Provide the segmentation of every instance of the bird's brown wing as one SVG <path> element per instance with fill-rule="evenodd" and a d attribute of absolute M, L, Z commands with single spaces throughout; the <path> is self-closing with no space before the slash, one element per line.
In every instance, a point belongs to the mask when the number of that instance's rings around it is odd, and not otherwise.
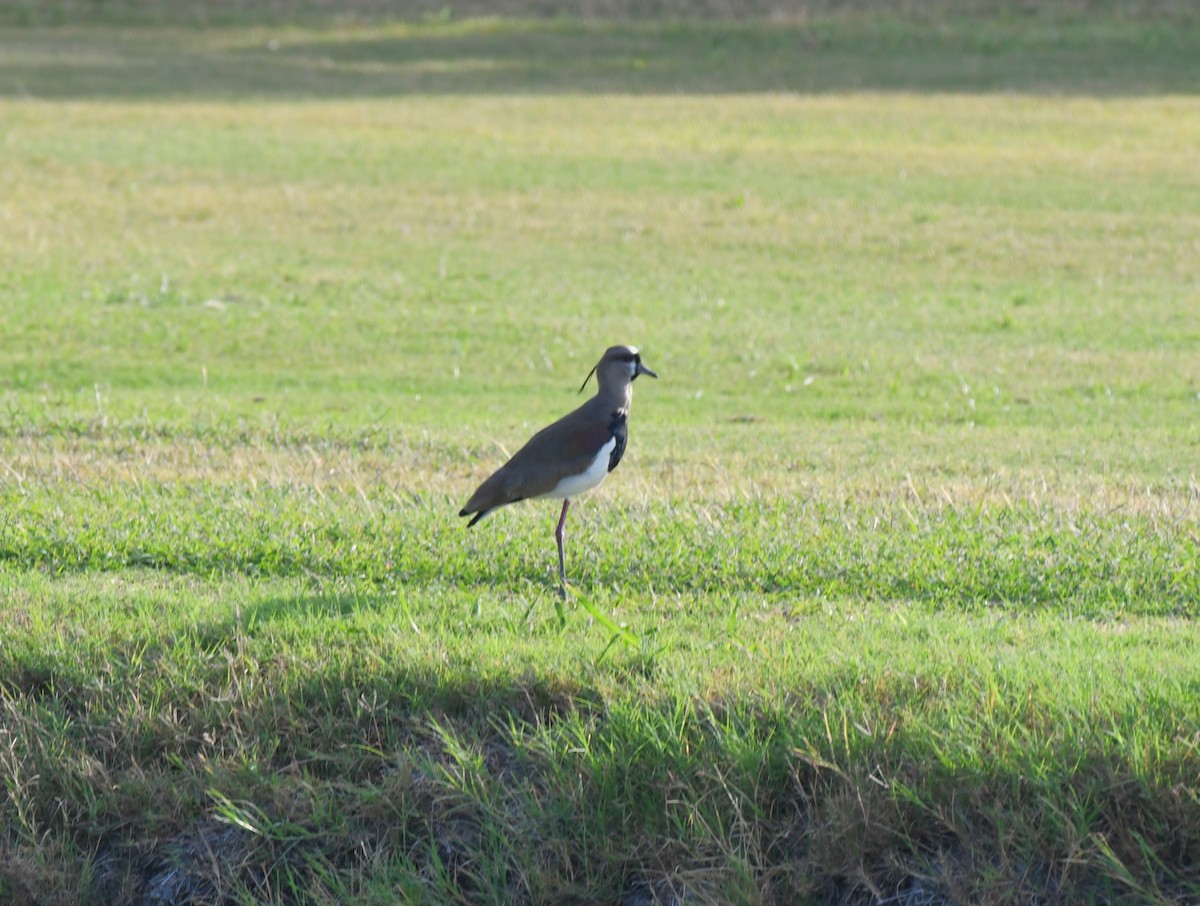
<path fill-rule="evenodd" d="M 479 486 L 462 510 L 460 516 L 486 512 L 497 507 L 550 493 L 564 477 L 583 473 L 592 465 L 598 452 L 613 436 L 611 428 L 584 415 L 584 406 L 538 432 L 502 466 Z"/>

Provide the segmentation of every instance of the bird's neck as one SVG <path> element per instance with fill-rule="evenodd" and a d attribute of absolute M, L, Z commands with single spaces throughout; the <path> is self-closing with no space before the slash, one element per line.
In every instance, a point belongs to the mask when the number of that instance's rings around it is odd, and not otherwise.
<path fill-rule="evenodd" d="M 610 411 L 620 411 L 627 414 L 631 408 L 632 396 L 632 383 L 626 382 L 618 386 L 601 385 L 598 390 L 596 398 L 604 409 Z"/>

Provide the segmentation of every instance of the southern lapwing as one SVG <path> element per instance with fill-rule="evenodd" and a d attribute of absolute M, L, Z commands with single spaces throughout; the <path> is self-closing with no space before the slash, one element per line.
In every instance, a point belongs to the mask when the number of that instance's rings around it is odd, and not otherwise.
<path fill-rule="evenodd" d="M 566 586 L 563 532 L 569 506 L 573 497 L 597 487 L 620 462 L 627 444 L 627 420 L 631 406 L 633 381 L 641 374 L 656 378 L 658 374 L 643 364 L 637 347 L 620 345 L 608 348 L 580 387 L 580 394 L 594 373 L 599 386 L 596 395 L 575 410 L 538 432 L 502 466 L 480 485 L 460 512 L 460 516 L 473 516 L 468 526 L 474 525 L 497 508 L 523 500 L 548 498 L 564 500 L 555 534 L 558 548 L 560 592 L 565 598 Z"/>

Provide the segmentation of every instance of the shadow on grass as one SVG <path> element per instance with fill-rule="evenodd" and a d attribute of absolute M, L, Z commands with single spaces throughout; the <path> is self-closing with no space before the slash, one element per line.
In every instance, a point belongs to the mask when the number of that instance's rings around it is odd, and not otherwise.
<path fill-rule="evenodd" d="M 467 20 L 463 22 L 314 28 L 65 27 L 0 29 L 0 95 L 66 99 L 340 98 L 418 95 L 600 93 L 710 94 L 751 92 L 832 93 L 854 91 L 913 92 L 1013 92 L 1100 95 L 1194 94 L 1200 91 L 1200 18 L 1115 20 L 1111 15 L 1068 19 L 956 17 L 930 23 L 875 14 L 779 23 L 756 21 L 599 21 L 524 19 Z"/>
<path fill-rule="evenodd" d="M 474 664 L 352 662 L 299 666 L 285 659 L 243 660 L 234 638 L 165 697 L 140 644 L 116 661 L 132 669 L 118 681 L 92 682 L 85 666 L 69 662 L 53 686 L 30 700 L 17 684 L 0 684 L 11 741 L 0 764 L 15 778 L 41 777 L 37 784 L 16 784 L 0 815 L 41 829 L 37 841 L 14 832 L 10 863 L 46 840 L 63 842 L 120 896 L 145 898 L 155 889 L 233 897 L 239 885 L 277 891 L 338 880 L 342 894 L 372 880 L 432 901 L 649 903 L 668 899 L 730 902 L 739 891 L 761 902 L 869 903 L 924 883 L 925 902 L 985 902 L 1004 892 L 1009 899 L 1116 902 L 1130 885 L 1151 893 L 1196 892 L 1200 821 L 1185 742 L 1151 757 L 1111 743 L 1106 733 L 1065 733 L 1044 722 L 1052 713 L 1016 711 L 1020 726 L 979 722 L 980 740 L 939 721 L 942 699 L 886 672 L 865 687 L 857 670 L 830 676 L 823 695 L 693 695 L 669 688 L 631 690 L 601 674 L 533 664 L 521 672 L 499 673 Z M 352 607 L 343 597 L 269 601 L 263 616 Z M 1168 708 L 1149 708 L 1138 719 L 1153 739 L 1167 739 L 1176 718 Z M 1075 718 L 1128 729 L 1129 717 L 1097 711 Z M 893 719 L 891 727 L 868 728 L 877 707 Z M 962 754 L 962 744 L 979 746 L 977 765 Z M 129 709 L 158 690 L 153 707 Z"/>

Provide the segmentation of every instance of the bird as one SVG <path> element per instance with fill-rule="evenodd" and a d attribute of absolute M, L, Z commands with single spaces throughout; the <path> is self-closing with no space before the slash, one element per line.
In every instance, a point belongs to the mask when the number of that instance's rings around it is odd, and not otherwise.
<path fill-rule="evenodd" d="M 567 590 L 563 534 L 571 499 L 598 486 L 621 461 L 626 448 L 628 434 L 627 423 L 632 400 L 632 384 L 641 374 L 657 379 L 659 375 L 644 364 L 637 346 L 615 345 L 607 349 L 580 386 L 581 394 L 594 374 L 599 388 L 594 396 L 579 407 L 536 433 L 505 463 L 480 484 L 459 513 L 460 517 L 472 516 L 466 527 L 471 527 L 498 508 L 527 499 L 563 499 L 563 503 L 555 534 L 558 549 L 560 594 L 565 599 Z"/>

